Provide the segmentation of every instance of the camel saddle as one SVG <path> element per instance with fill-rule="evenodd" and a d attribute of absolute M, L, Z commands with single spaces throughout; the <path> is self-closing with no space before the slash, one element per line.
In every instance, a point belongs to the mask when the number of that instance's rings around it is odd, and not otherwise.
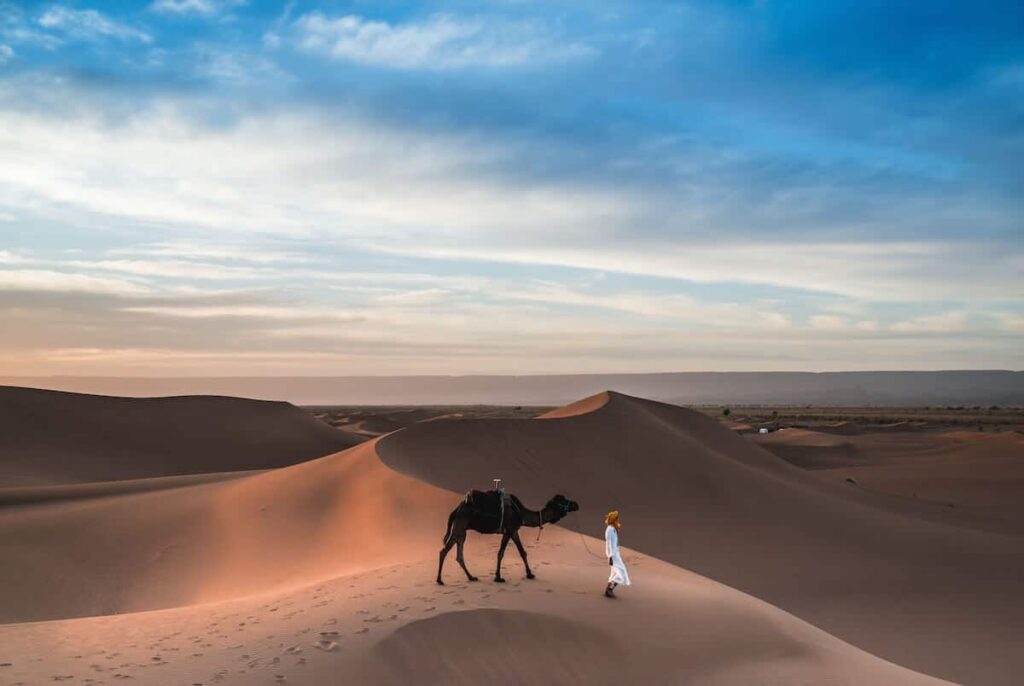
<path fill-rule="evenodd" d="M 491 515 L 501 519 L 503 512 L 515 507 L 510 495 L 503 490 L 482 490 L 472 489 L 465 494 L 465 503 L 478 512 Z"/>

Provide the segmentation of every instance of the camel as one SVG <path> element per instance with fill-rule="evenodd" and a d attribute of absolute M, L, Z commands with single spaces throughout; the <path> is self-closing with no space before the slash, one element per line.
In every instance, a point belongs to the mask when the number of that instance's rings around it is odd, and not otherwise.
<path fill-rule="evenodd" d="M 439 554 L 439 565 L 436 583 L 443 586 L 442 572 L 446 556 L 453 545 L 457 546 L 457 561 L 470 581 L 478 581 L 477 577 L 471 574 L 464 562 L 463 551 L 467 530 L 471 529 L 480 533 L 491 534 L 502 533 L 502 539 L 497 556 L 497 563 L 494 581 L 500 583 L 505 581 L 501 575 L 501 566 L 506 547 L 510 539 L 514 542 L 525 565 L 527 580 L 536 578 L 528 565 L 527 555 L 518 533 L 521 526 L 538 527 L 557 522 L 570 513 L 579 509 L 578 504 L 559 494 L 550 499 L 539 512 L 526 508 L 518 498 L 503 491 L 471 491 L 450 514 L 446 533 L 443 539 L 444 545 Z"/>

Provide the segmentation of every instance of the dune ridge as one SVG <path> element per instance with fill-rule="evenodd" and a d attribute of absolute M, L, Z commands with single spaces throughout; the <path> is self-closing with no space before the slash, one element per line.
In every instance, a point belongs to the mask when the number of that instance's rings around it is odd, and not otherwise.
<path fill-rule="evenodd" d="M 278 589 L 436 553 L 451 500 L 450 494 L 413 480 L 381 465 L 370 442 L 335 455 L 238 479 L 180 487 L 170 492 L 156 491 L 0 508 L 0 550 L 8 563 L 0 567 L 0 622 L 21 622 L 91 615 L 116 614 L 223 600 Z"/>
<path fill-rule="evenodd" d="M 124 398 L 67 393 L 30 388 L 0 387 L 0 487 L 27 487 L 277 468 L 329 454 L 360 443 L 362 438 L 331 429 L 289 403 L 211 396 L 192 396 L 149 398 Z"/>

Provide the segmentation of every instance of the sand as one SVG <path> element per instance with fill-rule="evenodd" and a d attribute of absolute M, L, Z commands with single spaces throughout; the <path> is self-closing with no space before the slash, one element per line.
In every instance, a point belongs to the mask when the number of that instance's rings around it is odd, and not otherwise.
<path fill-rule="evenodd" d="M 77 483 L 276 468 L 330 454 L 361 442 L 363 438 L 330 429 L 292 404 L 212 396 L 194 396 L 142 399 L 99 396 L 0 386 L 0 488 Z"/>
<path fill-rule="evenodd" d="M 917 432 L 895 434 L 873 432 L 860 435 L 844 436 L 799 429 L 788 429 L 752 438 L 755 442 L 791 463 L 807 468 L 820 478 L 837 483 L 853 481 L 860 487 L 879 493 L 929 502 L 956 509 L 963 518 L 970 518 L 973 525 L 993 531 L 1024 534 L 1024 448 L 1024 435 L 1014 431 L 996 433 L 971 431 Z"/>
<path fill-rule="evenodd" d="M 1021 660 L 1011 649 L 1020 630 L 1021 538 L 971 530 L 955 520 L 942 521 L 925 505 L 876 504 L 875 494 L 822 481 L 696 413 L 615 394 L 603 394 L 537 420 L 445 420 L 426 423 L 318 459 L 255 473 L 150 481 L 147 487 L 78 485 L 78 495 L 5 503 L 0 515 L 0 683 L 269 684 L 508 684 L 550 682 L 572 684 L 938 684 L 939 678 L 975 684 L 1014 684 Z M 443 587 L 432 583 L 445 520 L 464 488 L 485 486 L 497 475 L 531 506 L 560 491 L 578 500 L 583 509 L 558 526 L 523 536 L 538 578 L 528 582 L 514 550 L 505 555 L 505 585 L 489 581 L 498 538 L 471 534 L 466 562 L 482 581 L 468 583 L 450 556 Z M 608 571 L 600 540 L 574 533 L 576 527 L 600 536 L 600 516 L 612 503 L 623 511 L 625 555 L 635 583 L 612 601 L 600 595 Z"/>
<path fill-rule="evenodd" d="M 754 598 L 658 560 L 626 550 L 637 583 L 612 602 L 599 595 L 606 564 L 587 555 L 577 535 L 551 527 L 537 544 L 531 536 L 527 543 L 538 579 L 524 580 L 522 564 L 510 558 L 504 570 L 509 583 L 468 582 L 452 569 L 446 586 L 434 585 L 435 556 L 409 550 L 407 563 L 395 561 L 360 573 L 341 574 L 325 581 L 239 599 L 152 612 L 0 626 L 0 678 L 7 683 L 42 684 L 59 680 L 95 684 L 478 684 L 523 684 L 547 681 L 563 684 L 663 683 L 670 684 L 886 684 L 927 685 L 945 683 L 880 660 Z M 468 547 L 469 564 L 481 572 L 491 566 L 497 539 L 475 536 Z"/>

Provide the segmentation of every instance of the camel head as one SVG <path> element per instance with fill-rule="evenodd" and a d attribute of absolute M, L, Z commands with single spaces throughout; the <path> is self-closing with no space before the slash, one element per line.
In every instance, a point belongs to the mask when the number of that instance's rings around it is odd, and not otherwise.
<path fill-rule="evenodd" d="M 562 494 L 557 494 L 546 503 L 544 510 L 550 513 L 551 521 L 556 522 L 570 513 L 579 510 L 579 504 L 566 498 Z"/>

